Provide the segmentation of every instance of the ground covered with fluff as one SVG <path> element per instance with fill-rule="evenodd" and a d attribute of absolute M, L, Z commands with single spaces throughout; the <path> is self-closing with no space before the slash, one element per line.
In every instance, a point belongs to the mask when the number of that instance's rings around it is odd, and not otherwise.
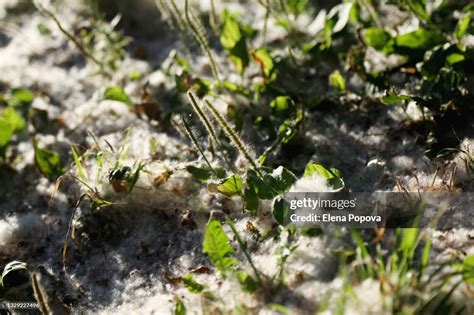
<path fill-rule="evenodd" d="M 0 271 L 0 302 L 37 301 L 38 309 L 27 312 L 131 314 L 473 314 L 474 276 L 474 96 L 474 7 L 467 1 L 371 1 L 239 0 L 42 1 L 0 0 Z M 422 214 L 422 227 L 354 229 L 334 226 L 297 227 L 289 221 L 290 210 L 281 198 L 289 192 L 391 192 L 413 197 L 419 193 L 457 194 L 465 206 L 452 208 L 443 198 L 436 203 L 411 205 Z M 11 306 L 11 312 L 26 312 Z"/>

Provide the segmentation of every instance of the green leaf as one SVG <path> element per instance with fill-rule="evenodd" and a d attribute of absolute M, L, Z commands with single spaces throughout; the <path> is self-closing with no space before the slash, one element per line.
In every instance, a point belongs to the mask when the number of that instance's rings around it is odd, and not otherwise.
<path fill-rule="evenodd" d="M 6 148 L 11 139 L 13 135 L 13 129 L 9 121 L 2 117 L 0 119 L 0 156 L 4 156 L 5 154 Z"/>
<path fill-rule="evenodd" d="M 466 12 L 458 22 L 456 26 L 455 33 L 455 35 L 457 39 L 461 39 L 463 37 L 467 30 L 469 26 L 470 25 L 472 12 L 469 10 L 470 11 Z"/>
<path fill-rule="evenodd" d="M 203 248 L 203 252 L 207 254 L 210 260 L 216 267 L 220 271 L 225 275 L 225 272 L 229 270 L 230 268 L 239 264 L 239 262 L 233 258 L 228 256 L 236 254 L 235 252 L 229 244 L 229 239 L 225 233 L 219 221 L 214 219 L 208 223 L 205 233 L 204 237 Z"/>
<path fill-rule="evenodd" d="M 21 116 L 21 115 L 16 112 L 13 108 L 14 107 L 7 107 L 3 112 L 3 117 L 9 122 L 13 132 L 16 132 L 24 130 L 26 125 L 24 120 Z"/>
<path fill-rule="evenodd" d="M 271 199 L 275 196 L 271 189 L 269 185 L 262 180 L 254 170 L 250 169 L 247 172 L 247 186 L 255 192 L 260 199 Z"/>
<path fill-rule="evenodd" d="M 364 42 L 368 45 L 376 49 L 377 50 L 381 50 L 385 48 L 386 46 L 390 41 L 392 39 L 389 33 L 387 32 L 382 28 L 375 27 L 371 27 L 364 30 L 363 35 Z"/>
<path fill-rule="evenodd" d="M 303 177 L 310 177 L 316 174 L 325 179 L 326 179 L 328 184 L 333 188 L 337 190 L 343 189 L 345 185 L 340 175 L 340 171 L 334 168 L 329 169 L 325 168 L 322 164 L 310 162 L 305 168 Z"/>
<path fill-rule="evenodd" d="M 290 217 L 293 212 L 290 208 L 287 202 L 282 198 L 279 197 L 274 200 L 272 213 L 275 219 L 280 225 L 284 226 L 290 223 L 291 222 Z"/>
<path fill-rule="evenodd" d="M 11 95 L 8 101 L 8 105 L 16 107 L 17 106 L 27 106 L 31 104 L 33 100 L 34 97 L 32 92 L 28 89 L 24 88 L 13 88 L 15 89 L 11 89 L 10 93 Z"/>
<path fill-rule="evenodd" d="M 290 97 L 286 96 L 278 96 L 270 103 L 270 107 L 272 114 L 282 117 L 286 117 L 291 114 L 294 108 L 294 104 Z"/>
<path fill-rule="evenodd" d="M 121 87 L 117 86 L 111 86 L 106 89 L 104 93 L 104 99 L 109 100 L 113 100 L 121 102 L 126 104 L 128 105 L 132 104 L 130 99 Z"/>
<path fill-rule="evenodd" d="M 247 273 L 243 271 L 239 271 L 237 274 L 237 279 L 241 286 L 243 291 L 251 293 L 256 291 L 257 290 L 259 286 L 257 282 Z"/>
<path fill-rule="evenodd" d="M 54 181 L 65 172 L 65 168 L 63 167 L 60 155 L 58 153 L 43 149 L 40 149 L 36 139 L 33 140 L 35 156 L 35 161 L 38 168 L 43 175 L 51 181 Z"/>
<path fill-rule="evenodd" d="M 418 17 L 426 21 L 430 19 L 430 17 L 426 10 L 426 0 L 405 0 L 405 2 L 409 9 L 411 11 Z"/>
<path fill-rule="evenodd" d="M 455 53 L 451 53 L 453 54 L 449 54 L 446 58 L 446 62 L 447 60 L 448 64 L 452 65 L 456 63 L 461 62 L 465 60 L 465 58 L 463 54 Z"/>
<path fill-rule="evenodd" d="M 79 177 L 79 178 L 84 179 L 85 179 L 84 173 L 81 162 L 78 155 L 76 150 L 73 145 L 72 147 L 71 145 L 71 150 L 74 162 L 78 171 Z"/>
<path fill-rule="evenodd" d="M 406 95 L 397 95 L 395 90 L 389 90 L 385 93 L 387 94 L 381 98 L 381 103 L 385 105 L 389 105 L 400 104 L 402 101 L 411 99 L 411 97 Z"/>
<path fill-rule="evenodd" d="M 302 13 L 307 6 L 308 4 L 308 0 L 286 0 L 286 6 L 288 10 L 292 13 L 297 16 Z"/>
<path fill-rule="evenodd" d="M 185 306 L 181 299 L 177 298 L 176 303 L 174 314 L 175 315 L 186 315 L 186 313 L 187 311 Z"/>
<path fill-rule="evenodd" d="M 334 88 L 341 92 L 344 92 L 345 90 L 345 80 L 344 78 L 338 70 L 335 70 L 329 77 L 329 84 Z"/>
<path fill-rule="evenodd" d="M 249 212 L 253 214 L 256 214 L 259 208 L 259 202 L 257 194 L 252 188 L 246 188 L 244 192 L 244 198 L 245 204 L 244 209 Z"/>
<path fill-rule="evenodd" d="M 294 174 L 283 166 L 280 166 L 274 170 L 271 174 L 265 174 L 264 177 L 265 181 L 269 184 L 274 192 L 280 194 L 284 193 L 293 185 L 296 180 L 296 178 Z"/>
<path fill-rule="evenodd" d="M 215 168 L 214 169 L 214 170 L 217 174 L 217 178 L 213 171 L 208 167 L 207 166 L 197 167 L 190 165 L 189 164 L 186 168 L 187 171 L 192 174 L 194 178 L 202 182 L 207 182 L 208 180 L 220 178 L 218 179 L 221 179 L 226 177 L 226 173 L 224 169 L 219 167 Z"/>
<path fill-rule="evenodd" d="M 249 90 L 244 87 L 240 85 L 238 85 L 229 81 L 221 81 L 223 82 L 219 82 L 215 83 L 214 87 L 218 88 L 222 88 L 234 93 L 238 93 L 242 95 L 247 97 L 251 95 L 250 94 Z"/>
<path fill-rule="evenodd" d="M 474 285 L 474 255 L 473 255 L 466 257 L 462 265 L 463 275 L 464 279 L 469 283 L 472 285 Z"/>
<path fill-rule="evenodd" d="M 419 29 L 412 32 L 397 36 L 395 39 L 395 44 L 400 53 L 406 52 L 406 49 L 415 50 L 422 50 L 426 51 L 443 42 L 445 38 L 441 34 L 423 29 Z"/>
<path fill-rule="evenodd" d="M 192 276 L 192 275 L 189 274 L 182 277 L 182 280 L 186 287 L 191 293 L 198 294 L 202 292 L 206 287 L 203 285 L 196 282 Z"/>
<path fill-rule="evenodd" d="M 249 55 L 247 50 L 245 34 L 243 33 L 235 15 L 228 13 L 228 11 L 224 9 L 222 16 L 224 23 L 222 31 L 220 37 L 220 41 L 222 45 L 231 55 L 231 59 L 236 66 L 238 72 L 242 74 L 249 62 Z"/>
<path fill-rule="evenodd" d="M 217 186 L 218 191 L 229 197 L 231 196 L 240 195 L 242 194 L 242 190 L 243 186 L 242 183 L 242 179 L 237 175 L 232 175 Z"/>
<path fill-rule="evenodd" d="M 263 75 L 266 79 L 274 79 L 276 76 L 274 72 L 274 65 L 273 60 L 268 52 L 264 48 L 260 48 L 253 52 L 252 56 L 256 62 L 260 65 Z"/>

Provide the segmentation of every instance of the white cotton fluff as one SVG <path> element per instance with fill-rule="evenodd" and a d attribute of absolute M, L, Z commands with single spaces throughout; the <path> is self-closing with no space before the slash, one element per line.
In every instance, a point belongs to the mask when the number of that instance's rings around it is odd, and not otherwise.
<path fill-rule="evenodd" d="M 46 231 L 44 222 L 40 215 L 31 213 L 27 213 L 25 214 L 21 214 L 8 216 L 0 220 L 0 257 L 4 256 L 8 256 L 14 251 L 18 251 L 17 245 L 21 242 L 26 242 L 33 241 L 36 243 L 44 237 Z"/>
<path fill-rule="evenodd" d="M 322 177 L 317 174 L 314 174 L 308 177 L 303 177 L 296 181 L 290 189 L 289 192 L 331 192 L 335 190 L 329 186 L 326 179 Z"/>

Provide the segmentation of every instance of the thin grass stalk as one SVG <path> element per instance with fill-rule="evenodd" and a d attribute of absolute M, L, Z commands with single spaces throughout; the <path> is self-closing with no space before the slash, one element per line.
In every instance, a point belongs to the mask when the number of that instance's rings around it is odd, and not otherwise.
<path fill-rule="evenodd" d="M 203 149 L 202 149 L 192 131 L 192 130 L 186 121 L 187 120 L 183 117 L 181 117 L 183 124 L 184 127 L 188 135 L 192 142 L 197 148 L 201 155 L 204 159 L 206 163 L 210 169 L 216 176 L 217 178 L 217 174 L 213 167 L 211 165 L 204 153 Z"/>
<path fill-rule="evenodd" d="M 210 0 L 210 17 L 209 15 L 210 21 L 210 25 L 215 35 L 216 34 L 217 36 L 219 29 L 218 30 L 217 16 L 216 14 L 214 0 Z"/>
<path fill-rule="evenodd" d="M 190 90 L 187 94 L 190 101 L 192 107 L 194 111 L 198 116 L 205 127 L 209 134 L 216 144 L 224 159 L 227 164 L 232 172 L 235 173 L 235 170 L 233 166 L 227 158 L 222 146 L 219 141 L 217 137 L 217 135 L 208 118 L 204 112 L 202 110 L 198 104 L 194 95 Z"/>
<path fill-rule="evenodd" d="M 204 102 L 214 117 L 218 122 L 221 126 L 228 137 L 234 145 L 236 149 L 240 152 L 251 165 L 258 174 L 259 176 L 263 178 L 263 176 L 258 169 L 257 165 L 251 156 L 246 146 L 234 130 L 233 130 L 228 122 L 206 98 Z"/>
<path fill-rule="evenodd" d="M 90 60 L 98 66 L 101 73 L 110 79 L 112 77 L 110 73 L 106 70 L 102 62 L 101 62 L 90 52 L 75 38 L 73 34 L 66 30 L 61 23 L 54 13 L 42 6 L 38 1 L 34 1 L 34 4 L 41 13 L 46 16 L 52 19 L 59 29 L 76 47 L 84 56 L 85 58 Z"/>
<path fill-rule="evenodd" d="M 189 1 L 185 0 L 185 14 L 186 20 L 194 35 L 194 36 L 205 53 L 208 57 L 210 62 L 213 75 L 216 80 L 220 81 L 218 72 L 216 64 L 208 43 L 203 28 L 197 20 L 197 17 L 191 15 L 189 9 Z"/>
<path fill-rule="evenodd" d="M 186 30 L 186 24 L 183 19 L 181 11 L 178 8 L 174 0 L 169 0 L 171 13 L 172 13 L 175 18 L 178 25 L 178 28 L 181 30 L 179 31 L 185 32 Z"/>
<path fill-rule="evenodd" d="M 260 276 L 260 272 L 259 271 L 254 264 L 252 259 L 247 250 L 247 247 L 245 243 L 240 236 L 240 235 L 235 227 L 235 226 L 229 217 L 226 217 L 226 221 L 232 230 L 235 237 L 240 247 L 248 261 L 255 274 L 255 275 L 260 286 L 262 285 L 262 280 Z"/>
<path fill-rule="evenodd" d="M 173 24 L 171 20 L 171 16 L 164 2 L 164 0 L 155 0 L 155 3 L 161 15 L 162 15 L 162 19 L 167 23 L 169 27 L 173 27 Z"/>

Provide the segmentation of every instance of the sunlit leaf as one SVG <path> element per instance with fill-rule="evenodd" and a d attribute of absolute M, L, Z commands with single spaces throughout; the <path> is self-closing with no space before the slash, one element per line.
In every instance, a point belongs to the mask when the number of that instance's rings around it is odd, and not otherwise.
<path fill-rule="evenodd" d="M 126 104 L 129 105 L 131 104 L 131 100 L 121 87 L 117 86 L 111 86 L 106 89 L 104 93 L 104 99 L 109 100 L 113 100 L 121 102 Z"/>
<path fill-rule="evenodd" d="M 189 274 L 182 277 L 182 280 L 186 287 L 191 293 L 198 294 L 202 292 L 206 287 L 203 285 L 196 282 L 192 276 L 192 275 Z"/>
<path fill-rule="evenodd" d="M 217 186 L 218 191 L 222 193 L 227 196 L 231 196 L 240 195 L 242 194 L 242 179 L 237 175 L 232 175 Z"/>
<path fill-rule="evenodd" d="M 288 204 L 284 199 L 279 197 L 274 200 L 272 214 L 273 212 L 273 216 L 277 222 L 281 225 L 286 225 L 290 223 L 290 217 L 292 213 L 293 213 Z"/>
<path fill-rule="evenodd" d="M 53 181 L 55 180 L 65 172 L 65 168 L 63 166 L 60 155 L 58 153 L 50 151 L 45 149 L 41 149 L 38 147 L 38 143 L 36 139 L 32 142 L 34 143 L 35 161 L 38 168 L 43 175 L 50 180 Z"/>
<path fill-rule="evenodd" d="M 345 80 L 344 78 L 338 70 L 334 70 L 329 77 L 329 83 L 332 87 L 341 92 L 344 92 L 345 90 Z"/>
<path fill-rule="evenodd" d="M 268 52 L 268 51 L 263 48 L 260 48 L 253 52 L 252 56 L 257 63 L 259 63 L 260 66 L 263 74 L 266 79 L 273 79 L 274 77 L 274 65 L 273 60 Z"/>
<path fill-rule="evenodd" d="M 186 315 L 186 313 L 187 311 L 185 306 L 181 299 L 177 298 L 176 303 L 174 314 L 175 315 Z"/>
<path fill-rule="evenodd" d="M 382 28 L 375 27 L 371 27 L 366 29 L 365 29 L 363 33 L 363 37 L 366 44 L 376 49 L 377 50 L 383 50 L 390 41 L 391 39 L 391 35 Z"/>
<path fill-rule="evenodd" d="M 207 254 L 210 260 L 216 267 L 220 271 L 224 274 L 232 267 L 237 265 L 240 263 L 230 256 L 235 254 L 234 250 L 229 244 L 229 239 L 225 233 L 219 221 L 214 219 L 209 222 L 206 228 L 203 245 L 203 252 Z"/>
<path fill-rule="evenodd" d="M 288 115 L 293 111 L 294 105 L 290 97 L 286 96 L 277 96 L 270 104 L 270 108 L 273 114 L 284 117 Z"/>
<path fill-rule="evenodd" d="M 247 50 L 245 34 L 241 33 L 241 28 L 237 20 L 236 16 L 224 10 L 222 17 L 224 23 L 222 31 L 220 37 L 220 41 L 223 47 L 230 53 L 230 57 L 233 62 L 236 66 L 238 72 L 242 74 L 249 62 L 249 55 Z"/>

